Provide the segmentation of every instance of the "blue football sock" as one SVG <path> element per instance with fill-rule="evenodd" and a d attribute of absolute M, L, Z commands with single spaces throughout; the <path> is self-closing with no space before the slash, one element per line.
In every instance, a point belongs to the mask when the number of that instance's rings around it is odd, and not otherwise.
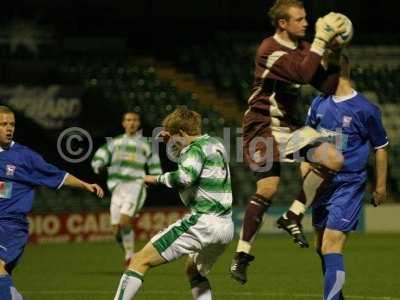
<path fill-rule="evenodd" d="M 324 300 L 339 300 L 343 298 L 341 291 L 345 282 L 345 275 L 343 257 L 341 254 L 327 254 L 323 256 L 325 265 L 325 269 L 324 294 Z"/>
<path fill-rule="evenodd" d="M 319 251 L 317 251 L 317 253 L 319 256 L 321 260 L 321 266 L 323 275 L 325 276 L 325 271 L 326 269 L 324 259 L 324 255 Z M 345 299 L 343 295 L 343 291 L 341 291 L 340 294 L 339 300 L 343 300 Z"/>
<path fill-rule="evenodd" d="M 11 277 L 8 275 L 0 275 L 0 299 L 5 300 L 12 300 L 11 292 L 11 288 L 13 285 Z"/>

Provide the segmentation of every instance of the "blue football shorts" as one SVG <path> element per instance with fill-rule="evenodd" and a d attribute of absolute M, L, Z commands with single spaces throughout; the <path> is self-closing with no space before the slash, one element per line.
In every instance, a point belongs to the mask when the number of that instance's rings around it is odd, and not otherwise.
<path fill-rule="evenodd" d="M 0 259 L 6 263 L 6 267 L 7 271 L 11 271 L 15 266 L 18 260 L 22 254 L 24 250 L 24 248 L 28 241 L 29 234 L 29 230 L 28 223 L 23 221 L 16 221 L 12 219 L 8 218 L 4 218 L 0 217 Z"/>
<path fill-rule="evenodd" d="M 363 199 L 365 194 L 366 178 L 365 174 L 355 174 L 348 176 L 337 176 L 325 189 L 315 201 L 312 208 L 312 214 L 313 226 L 318 229 L 322 230 L 326 228 L 336 230 L 343 232 L 348 232 L 356 229 L 363 204 Z"/>

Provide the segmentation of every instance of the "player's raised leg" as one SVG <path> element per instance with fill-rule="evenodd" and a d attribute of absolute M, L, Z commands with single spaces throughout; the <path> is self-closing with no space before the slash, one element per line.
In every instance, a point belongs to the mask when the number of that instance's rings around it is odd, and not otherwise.
<path fill-rule="evenodd" d="M 275 168 L 277 176 L 271 176 L 257 180 L 257 189 L 255 194 L 251 197 L 246 209 L 237 248 L 231 267 L 231 274 L 232 278 L 243 284 L 247 282 L 247 268 L 250 262 L 254 260 L 254 256 L 250 255 L 251 248 L 257 234 L 263 222 L 265 212 L 267 211 L 271 204 L 271 199 L 277 191 L 279 184 L 280 177 L 279 176 L 279 165 L 275 165 Z"/>
<path fill-rule="evenodd" d="M 150 242 L 145 245 L 145 247 L 136 254 L 134 260 L 132 260 L 128 268 L 122 276 L 114 300 L 130 300 L 136 295 L 140 288 L 142 284 L 144 276 L 148 269 L 162 264 L 166 262 L 166 261 L 156 250 L 151 242 Z"/>
<path fill-rule="evenodd" d="M 301 190 L 297 198 L 292 204 L 288 211 L 281 216 L 277 221 L 278 227 L 283 229 L 289 233 L 293 238 L 295 243 L 302 247 L 308 247 L 308 244 L 304 236 L 301 231 L 301 226 L 296 226 L 296 224 L 300 224 L 302 218 L 306 210 L 313 202 L 322 187 L 333 178 L 343 165 L 343 155 L 336 149 L 334 145 L 327 143 L 323 143 L 317 147 L 311 148 L 307 153 L 306 160 L 312 163 L 310 164 L 302 164 L 302 175 L 303 177 Z"/>

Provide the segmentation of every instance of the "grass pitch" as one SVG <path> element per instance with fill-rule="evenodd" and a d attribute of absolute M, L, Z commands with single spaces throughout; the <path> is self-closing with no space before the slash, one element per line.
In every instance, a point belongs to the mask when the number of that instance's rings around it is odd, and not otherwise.
<path fill-rule="evenodd" d="M 27 247 L 22 260 L 13 275 L 15 285 L 27 300 L 94 300 L 113 299 L 122 270 L 122 252 L 115 243 L 83 243 L 81 244 L 35 245 Z M 230 279 L 228 271 L 236 243 L 236 239 L 218 262 L 209 277 L 214 293 L 214 299 L 250 300 L 255 299 L 285 300 L 322 299 L 322 280 L 319 259 L 312 249 L 298 249 L 286 235 L 271 235 L 258 238 L 254 247 L 255 260 L 249 268 L 249 282 L 242 286 Z M 345 299 L 387 300 L 400 300 L 400 235 L 371 235 L 355 234 L 350 237 L 345 256 L 346 272 Z M 144 284 L 136 299 L 141 300 L 176 300 L 191 299 L 189 285 L 184 276 L 184 259 L 152 270 L 145 277 Z M 138 243 L 137 247 L 141 247 L 144 243 Z"/>

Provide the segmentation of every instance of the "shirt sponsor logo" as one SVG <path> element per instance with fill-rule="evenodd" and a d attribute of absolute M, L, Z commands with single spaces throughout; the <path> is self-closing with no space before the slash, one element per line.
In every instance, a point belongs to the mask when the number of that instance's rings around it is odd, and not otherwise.
<path fill-rule="evenodd" d="M 16 170 L 16 166 L 9 164 L 7 164 L 6 167 L 6 176 L 14 176 L 15 170 Z"/>
<path fill-rule="evenodd" d="M 348 116 L 343 116 L 342 123 L 342 127 L 350 127 L 351 121 L 352 121 L 352 117 Z"/>
<path fill-rule="evenodd" d="M 10 182 L 6 182 L 0 181 L 0 198 L 10 199 L 12 195 L 12 183 Z"/>

